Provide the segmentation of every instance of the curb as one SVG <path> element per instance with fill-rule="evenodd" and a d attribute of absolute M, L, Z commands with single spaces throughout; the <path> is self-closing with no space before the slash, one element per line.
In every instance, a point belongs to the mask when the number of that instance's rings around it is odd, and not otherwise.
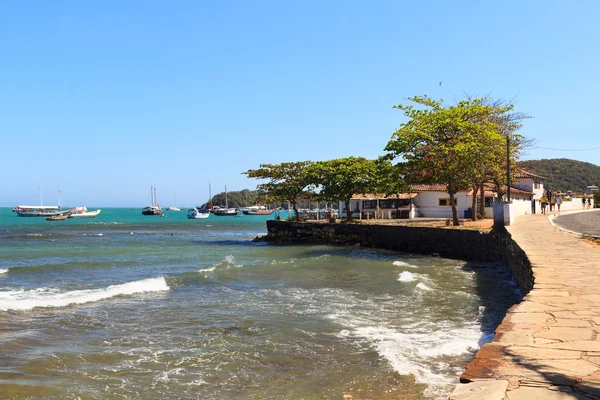
<path fill-rule="evenodd" d="M 550 215 L 548 218 L 549 223 L 554 227 L 557 228 L 562 231 L 579 236 L 583 237 L 583 236 L 595 238 L 600 238 L 600 235 L 587 235 L 564 228 L 554 223 L 554 219 L 558 216 L 556 215 Z M 592 209 L 588 210 L 571 211 L 565 214 L 575 214 L 589 212 L 598 211 L 600 211 L 595 209 Z"/>

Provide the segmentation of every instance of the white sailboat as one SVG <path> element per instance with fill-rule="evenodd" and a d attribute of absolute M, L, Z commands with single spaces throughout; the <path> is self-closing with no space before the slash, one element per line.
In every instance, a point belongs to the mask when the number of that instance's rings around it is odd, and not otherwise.
<path fill-rule="evenodd" d="M 60 187 L 58 187 L 58 206 L 43 206 L 42 195 L 42 187 L 39 187 L 40 206 L 19 205 L 13 208 L 12 212 L 17 212 L 17 215 L 21 217 L 49 217 L 61 215 L 67 211 L 61 211 L 60 204 Z"/>
<path fill-rule="evenodd" d="M 223 208 L 219 208 L 214 211 L 215 216 L 237 216 L 238 214 L 238 210 L 234 208 L 229 208 L 228 206 L 227 193 L 227 188 L 225 185 L 225 207 Z"/>
<path fill-rule="evenodd" d="M 176 197 L 174 192 L 174 205 L 166 208 L 166 210 L 171 211 L 181 211 L 181 209 L 176 206 Z"/>

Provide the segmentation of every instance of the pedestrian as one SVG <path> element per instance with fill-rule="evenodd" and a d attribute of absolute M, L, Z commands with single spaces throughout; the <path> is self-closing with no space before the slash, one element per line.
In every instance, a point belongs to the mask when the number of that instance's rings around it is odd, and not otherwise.
<path fill-rule="evenodd" d="M 584 195 L 582 198 L 582 208 L 585 209 L 586 205 L 586 199 Z"/>
<path fill-rule="evenodd" d="M 546 209 L 548 202 L 548 200 L 546 196 L 544 194 L 539 200 L 541 204 L 541 214 L 544 215 L 546 214 Z"/>
<path fill-rule="evenodd" d="M 557 195 L 556 200 L 557 212 L 560 213 L 561 204 L 562 202 L 562 198 L 558 196 Z"/>
<path fill-rule="evenodd" d="M 590 209 L 591 207 L 591 197 L 588 197 L 587 202 L 587 208 Z"/>

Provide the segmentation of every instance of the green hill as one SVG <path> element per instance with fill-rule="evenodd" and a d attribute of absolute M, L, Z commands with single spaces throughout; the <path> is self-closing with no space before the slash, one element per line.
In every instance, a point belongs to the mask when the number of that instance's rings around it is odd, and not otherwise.
<path fill-rule="evenodd" d="M 584 191 L 588 185 L 593 185 L 600 186 L 600 167 L 591 163 L 578 161 L 569 159 L 559 158 L 561 159 L 546 159 L 521 161 L 519 164 L 521 168 L 534 174 L 542 176 L 548 179 L 544 183 L 544 187 L 554 190 L 559 190 L 564 191 L 571 190 L 579 192 Z"/>

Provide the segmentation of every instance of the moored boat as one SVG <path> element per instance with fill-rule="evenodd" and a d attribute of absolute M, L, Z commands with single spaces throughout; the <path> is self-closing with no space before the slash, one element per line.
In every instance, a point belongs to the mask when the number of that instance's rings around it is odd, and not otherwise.
<path fill-rule="evenodd" d="M 219 209 L 215 209 L 213 213 L 214 213 L 215 216 L 237 216 L 238 214 L 238 210 L 234 208 L 217 208 Z"/>
<path fill-rule="evenodd" d="M 151 205 L 147 206 L 142 209 L 142 214 L 145 215 L 151 216 L 153 215 L 157 215 L 162 216 L 163 212 L 161 207 L 159 203 L 157 203 L 156 198 L 156 187 L 152 186 L 150 191 L 151 195 Z"/>
<path fill-rule="evenodd" d="M 253 206 L 242 209 L 242 213 L 245 215 L 270 215 L 275 211 L 260 204 L 257 205 Z"/>
<path fill-rule="evenodd" d="M 245 210 L 243 211 L 244 215 L 271 215 L 275 210 L 268 209 L 264 209 L 262 210 Z"/>
<path fill-rule="evenodd" d="M 43 206 L 42 197 L 42 189 L 43 188 L 39 187 L 40 206 L 35 206 L 19 205 L 13 208 L 12 212 L 17 212 L 17 215 L 21 217 L 49 217 L 57 215 L 62 215 L 68 211 L 61 211 L 60 202 L 60 186 L 57 191 L 58 193 L 58 206 Z"/>
<path fill-rule="evenodd" d="M 18 216 L 23 217 L 48 217 L 58 215 L 62 215 L 68 211 L 61 211 L 59 206 L 32 206 L 20 205 L 15 207 L 12 211 L 17 213 Z"/>
<path fill-rule="evenodd" d="M 237 216 L 238 214 L 238 209 L 234 208 L 229 208 L 228 203 L 227 192 L 227 188 L 225 185 L 225 207 L 223 208 L 218 208 L 216 206 L 213 210 L 214 215 L 217 216 Z"/>
<path fill-rule="evenodd" d="M 63 214 L 59 215 L 54 215 L 45 219 L 48 221 L 60 221 L 65 220 L 68 218 L 67 215 Z"/>
<path fill-rule="evenodd" d="M 176 206 L 176 198 L 174 193 L 174 201 L 173 206 L 170 206 L 165 209 L 168 211 L 181 211 L 181 209 Z"/>
<path fill-rule="evenodd" d="M 211 213 L 207 210 L 196 207 L 188 210 L 187 218 L 190 219 L 204 219 L 209 217 Z"/>
<path fill-rule="evenodd" d="M 79 206 L 81 207 L 76 207 L 69 210 L 68 213 L 68 218 L 95 218 L 101 211 L 100 209 L 92 211 L 88 211 L 86 207 L 84 206 Z"/>

